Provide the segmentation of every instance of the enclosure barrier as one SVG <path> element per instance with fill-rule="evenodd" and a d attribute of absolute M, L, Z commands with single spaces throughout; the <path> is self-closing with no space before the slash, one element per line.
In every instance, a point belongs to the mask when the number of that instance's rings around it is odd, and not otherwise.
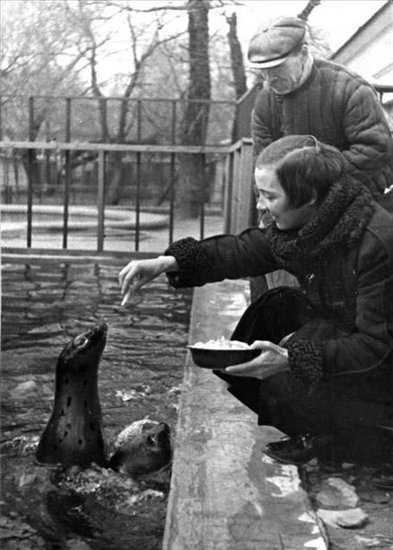
<path fill-rule="evenodd" d="M 108 155 L 112 153 L 136 156 L 136 164 L 133 201 L 128 211 L 134 213 L 135 225 L 133 248 L 131 242 L 128 252 L 142 253 L 140 244 L 141 224 L 141 193 L 145 183 L 142 178 L 141 165 L 145 155 L 165 155 L 169 160 L 169 174 L 168 191 L 169 201 L 167 217 L 168 223 L 168 244 L 174 241 L 175 209 L 175 195 L 179 190 L 178 157 L 199 157 L 202 161 L 202 170 L 206 169 L 207 157 L 213 158 L 213 162 L 221 161 L 224 165 L 222 186 L 223 190 L 221 205 L 225 221 L 223 225 L 226 231 L 236 231 L 240 226 L 241 221 L 249 218 L 248 214 L 252 197 L 251 182 L 251 158 L 252 144 L 250 140 L 244 139 L 231 146 L 180 146 L 105 144 L 86 143 L 28 142 L 6 141 L 0 142 L 0 149 L 3 155 L 10 157 L 16 152 L 27 157 L 26 224 L 26 246 L 19 248 L 19 253 L 30 254 L 40 253 L 33 247 L 34 219 L 34 208 L 40 197 L 37 193 L 43 183 L 37 180 L 37 172 L 34 168 L 38 154 L 44 157 L 49 152 L 62 156 L 63 162 L 60 167 L 62 179 L 58 187 L 62 188 L 62 243 L 61 250 L 63 255 L 75 254 L 75 249 L 69 249 L 70 217 L 70 193 L 72 181 L 72 163 L 73 155 L 93 155 L 97 163 L 94 201 L 96 206 L 95 220 L 96 234 L 96 250 L 77 248 L 79 254 L 100 254 L 104 251 L 106 212 L 106 164 Z M 198 201 L 199 217 L 199 234 L 196 238 L 203 238 L 205 232 L 206 196 Z M 58 254 L 59 249 L 47 247 L 46 254 Z M 151 251 L 151 254 L 162 253 L 161 249 Z M 6 245 L 2 253 L 11 252 Z M 15 247 L 11 253 L 15 254 Z"/>

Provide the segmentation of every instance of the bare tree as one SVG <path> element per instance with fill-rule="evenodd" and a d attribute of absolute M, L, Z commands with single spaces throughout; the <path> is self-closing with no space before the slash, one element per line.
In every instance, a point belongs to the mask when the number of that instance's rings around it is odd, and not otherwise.
<path fill-rule="evenodd" d="M 49 18 L 45 3 L 37 3 L 26 0 L 22 2 L 17 1 L 5 5 L 2 20 L 2 51 L 0 89 L 2 106 L 5 110 L 8 104 L 17 104 L 19 96 L 44 96 L 48 93 L 62 95 L 66 93 L 80 93 L 82 89 L 82 81 L 80 77 L 84 52 L 77 35 L 67 23 L 64 3 L 56 1 L 51 4 L 51 14 Z M 11 138 L 21 139 L 20 129 L 26 127 L 26 119 L 22 117 L 22 109 L 16 108 L 8 112 L 3 131 Z M 50 104 L 42 99 L 36 106 L 34 121 L 30 134 L 31 139 L 36 138 L 43 122 L 47 119 Z M 76 52 L 75 47 L 80 48 Z"/>
<path fill-rule="evenodd" d="M 182 141 L 185 145 L 203 145 L 206 139 L 209 114 L 209 101 L 211 97 L 211 88 L 209 54 L 209 27 L 208 23 L 209 5 L 208 0 L 188 0 L 188 26 L 189 40 L 188 47 L 190 64 L 189 65 L 189 78 L 187 100 L 183 122 Z M 180 157 L 180 170 L 181 175 L 177 198 L 178 210 L 181 217 L 198 217 L 200 206 L 206 200 L 207 188 L 207 179 L 205 173 L 205 159 L 203 155 L 197 154 L 185 154 Z"/>
<path fill-rule="evenodd" d="M 246 73 L 245 74 L 244 59 L 241 44 L 238 37 L 237 30 L 237 16 L 235 11 L 229 16 L 227 18 L 227 22 L 229 27 L 227 35 L 229 46 L 231 59 L 231 63 L 236 99 L 240 98 L 247 90 Z"/>
<path fill-rule="evenodd" d="M 52 1 L 49 17 L 45 3 L 26 0 L 22 2 L 16 1 L 2 5 L 2 50 L 0 87 L 2 120 L 1 121 L 2 136 L 17 140 L 26 139 L 35 140 L 41 135 L 43 128 L 54 129 L 60 127 L 64 113 L 55 108 L 53 102 L 45 94 L 56 94 L 60 95 L 81 93 L 83 86 L 80 72 L 83 67 L 83 48 L 75 52 L 75 45 L 80 46 L 77 36 L 67 24 L 64 2 Z M 35 186 L 38 179 L 38 163 L 35 149 L 21 155 L 21 159 Z M 41 96 L 33 98 L 29 103 L 26 96 Z"/>
<path fill-rule="evenodd" d="M 211 84 L 209 46 L 209 10 L 218 7 L 222 8 L 229 3 L 222 0 L 188 0 L 183 4 L 163 4 L 153 7 L 140 9 L 128 6 L 129 10 L 150 13 L 160 10 L 186 10 L 188 21 L 188 43 L 189 77 L 182 123 L 181 140 L 184 145 L 204 145 L 206 141 L 209 118 L 211 94 Z M 198 154 L 185 154 L 180 156 L 179 183 L 176 199 L 178 215 L 185 218 L 198 216 L 202 204 L 208 199 L 209 185 L 206 176 L 204 155 Z"/>
<path fill-rule="evenodd" d="M 306 6 L 305 7 L 298 16 L 299 18 L 304 20 L 308 20 L 308 18 L 313 9 L 321 3 L 321 0 L 309 0 Z"/>
<path fill-rule="evenodd" d="M 79 0 L 76 9 L 73 3 L 67 6 L 67 17 L 78 34 L 80 42 L 83 46 L 81 53 L 89 70 L 89 83 L 85 90 L 97 98 L 100 124 L 100 141 L 121 143 L 133 141 L 129 138 L 131 129 L 134 128 L 135 140 L 141 140 L 140 132 L 135 129 L 137 120 L 135 102 L 131 103 L 130 98 L 137 98 L 143 87 L 145 70 L 149 61 L 158 49 L 169 42 L 178 39 L 184 32 L 162 33 L 165 26 L 165 13 L 158 12 L 149 18 L 149 25 L 140 21 L 138 17 L 129 7 L 128 3 L 102 2 Z M 124 22 L 128 32 L 127 55 L 122 76 L 117 81 L 117 96 L 122 99 L 112 104 L 111 117 L 112 125 L 109 124 L 108 107 L 108 88 L 100 73 L 100 67 L 110 45 L 111 35 L 120 21 Z M 106 195 L 106 199 L 109 204 L 116 204 L 120 200 L 122 184 L 125 178 L 125 171 L 121 154 L 113 153 L 110 157 Z M 114 127 L 113 120 L 117 120 L 117 128 Z M 150 136 L 150 141 L 154 141 L 154 136 Z"/>
<path fill-rule="evenodd" d="M 170 107 L 162 107 L 159 111 L 144 112 L 142 127 L 138 133 L 136 99 L 155 94 L 182 98 L 184 110 L 177 112 L 177 140 L 190 145 L 205 144 L 208 129 L 211 93 L 209 45 L 209 10 L 233 4 L 231 0 L 185 0 L 181 2 L 156 4 L 151 7 L 126 0 L 48 0 L 44 2 L 15 0 L 13 4 L 19 8 L 7 21 L 7 51 L 0 69 L 2 75 L 1 92 L 13 96 L 18 90 L 23 96 L 54 95 L 71 96 L 92 94 L 96 99 L 96 103 L 79 100 L 72 101 L 73 136 L 77 138 L 113 142 L 134 142 L 145 139 L 151 142 L 159 138 L 161 120 Z M 194 156 L 195 164 L 185 163 L 179 172 L 182 189 L 177 200 L 185 209 L 184 215 L 196 215 L 207 194 L 203 157 Z M 40 137 L 45 129 L 47 136 L 64 139 L 64 123 L 60 134 L 64 109 L 54 108 L 54 99 L 35 99 L 33 126 L 30 133 L 31 140 Z M 119 200 L 121 187 L 126 177 L 121 160 L 112 156 L 108 173 L 107 202 L 115 203 Z M 118 72 L 108 70 L 109 63 L 104 61 L 115 52 L 119 23 L 123 26 L 121 47 L 124 61 Z M 26 120 L 22 125 L 15 119 L 9 127 L 9 137 L 23 139 L 15 133 L 21 127 L 26 135 Z M 171 20 L 181 17 L 183 28 L 171 26 Z M 27 111 L 25 104 L 18 110 L 25 115 Z M 114 94 L 122 99 L 116 101 L 108 98 Z M 163 81 L 167 85 L 163 94 Z M 226 89 L 219 94 L 229 94 Z M 188 45 L 184 40 L 188 35 Z"/>

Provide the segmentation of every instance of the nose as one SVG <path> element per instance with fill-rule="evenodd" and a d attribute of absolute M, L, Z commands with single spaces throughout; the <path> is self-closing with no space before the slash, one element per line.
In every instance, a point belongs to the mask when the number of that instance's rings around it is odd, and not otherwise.
<path fill-rule="evenodd" d="M 157 425 L 157 430 L 160 434 L 161 432 L 168 433 L 169 435 L 170 430 L 169 425 L 164 422 L 160 422 L 158 426 Z"/>
<path fill-rule="evenodd" d="M 282 71 L 280 67 L 275 67 L 265 70 L 264 75 L 265 78 L 269 80 L 274 78 L 279 77 L 282 75 Z"/>
<path fill-rule="evenodd" d="M 268 210 L 266 202 L 263 196 L 259 196 L 257 200 L 256 206 L 257 210 L 261 212 L 266 211 Z"/>
<path fill-rule="evenodd" d="M 163 446 L 169 446 L 170 448 L 170 430 L 169 426 L 165 423 L 161 422 L 157 428 L 156 439 L 157 444 Z"/>

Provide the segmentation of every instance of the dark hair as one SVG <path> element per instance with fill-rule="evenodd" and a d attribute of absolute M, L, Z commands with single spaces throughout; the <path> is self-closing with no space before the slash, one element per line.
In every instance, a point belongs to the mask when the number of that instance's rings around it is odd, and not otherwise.
<path fill-rule="evenodd" d="M 257 157 L 256 169 L 269 165 L 273 166 L 282 187 L 288 197 L 291 206 L 297 208 L 305 204 L 315 197 L 318 204 L 323 200 L 333 183 L 340 179 L 344 170 L 344 164 L 341 152 L 334 147 L 320 142 L 312 135 L 292 135 L 283 137 L 267 146 Z"/>

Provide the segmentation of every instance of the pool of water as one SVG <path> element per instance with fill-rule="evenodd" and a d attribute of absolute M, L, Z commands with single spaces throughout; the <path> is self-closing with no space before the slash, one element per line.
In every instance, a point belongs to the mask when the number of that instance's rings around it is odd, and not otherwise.
<path fill-rule="evenodd" d="M 35 445 L 47 422 L 53 405 L 56 360 L 64 345 L 75 335 L 103 320 L 107 322 L 109 329 L 106 347 L 100 364 L 98 381 L 105 440 L 110 443 L 119 431 L 132 422 L 147 417 L 168 422 L 174 435 L 180 387 L 182 380 L 192 295 L 191 291 L 177 291 L 168 286 L 164 277 L 159 278 L 142 291 L 136 303 L 121 308 L 117 276 L 120 266 L 100 266 L 88 263 L 75 265 L 43 263 L 38 265 L 3 264 L 2 283 L 2 359 L 1 438 L 3 490 L 1 509 L 4 519 L 2 537 L 4 548 L 30 549 L 37 548 L 54 548 L 112 549 L 134 548 L 114 541 L 112 546 L 88 535 L 84 546 L 71 546 L 74 535 L 71 528 L 64 528 L 56 542 L 52 533 L 49 547 L 46 527 L 38 509 L 39 499 L 34 503 L 28 503 L 23 492 L 25 478 L 30 466 L 33 470 Z M 152 509 L 153 518 L 146 514 L 141 518 L 135 517 L 134 522 L 143 521 L 146 525 L 138 532 L 148 532 L 149 520 L 156 526 L 145 541 L 139 542 L 145 550 L 160 548 L 164 524 L 165 510 L 161 510 L 161 524 L 157 525 L 157 512 Z M 79 545 L 84 536 L 79 531 L 77 539 Z M 16 479 L 22 470 L 24 479 Z"/>
<path fill-rule="evenodd" d="M 32 229 L 34 233 L 63 232 L 63 207 L 58 205 L 39 205 L 32 206 Z M 21 232 L 26 232 L 27 222 L 27 206 L 20 204 L 13 204 L 9 205 L 0 205 L 0 213 L 3 237 L 11 237 Z M 87 206 L 76 206 L 70 205 L 68 211 L 68 230 L 72 232 L 82 230 L 97 229 L 98 212 L 97 207 Z M 105 208 L 104 216 L 105 220 L 105 228 L 129 230 L 135 228 L 136 220 L 136 212 L 131 210 L 112 208 Z M 139 223 L 141 228 L 159 229 L 168 226 L 168 216 L 144 211 L 139 214 Z"/>

